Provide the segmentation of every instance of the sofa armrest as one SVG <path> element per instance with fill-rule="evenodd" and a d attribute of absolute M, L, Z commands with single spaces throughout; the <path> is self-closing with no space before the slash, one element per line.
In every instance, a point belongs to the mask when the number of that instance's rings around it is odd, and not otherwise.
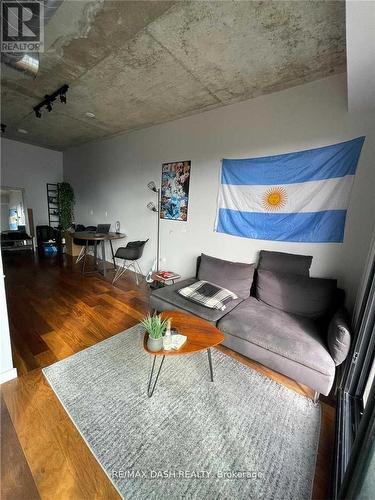
<path fill-rule="evenodd" d="M 328 348 L 336 366 L 340 365 L 346 358 L 349 352 L 351 341 L 351 336 L 349 315 L 345 307 L 341 306 L 332 317 L 328 327 L 327 340 Z"/>

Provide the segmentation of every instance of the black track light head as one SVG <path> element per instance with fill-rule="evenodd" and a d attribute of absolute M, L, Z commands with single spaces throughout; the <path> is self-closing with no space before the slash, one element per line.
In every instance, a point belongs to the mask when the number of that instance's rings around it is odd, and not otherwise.
<path fill-rule="evenodd" d="M 66 104 L 67 102 L 66 94 L 69 88 L 70 87 L 66 84 L 57 90 L 50 95 L 46 94 L 43 101 L 41 101 L 38 105 L 33 108 L 37 118 L 41 118 L 42 115 L 40 111 L 44 106 L 50 113 L 52 111 L 53 107 L 52 103 L 59 97 L 61 103 Z"/>

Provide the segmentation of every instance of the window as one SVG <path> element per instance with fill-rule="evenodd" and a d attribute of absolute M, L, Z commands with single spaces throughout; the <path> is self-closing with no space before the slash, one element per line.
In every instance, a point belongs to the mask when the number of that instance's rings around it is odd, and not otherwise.
<path fill-rule="evenodd" d="M 375 462 L 375 317 L 375 237 L 373 240 L 369 257 L 359 291 L 353 317 L 353 324 L 354 336 L 351 353 L 348 360 L 338 392 L 336 435 L 334 488 L 334 497 L 338 499 L 345 498 L 372 498 L 374 491 L 375 476 L 374 472 Z M 372 495 L 367 495 L 371 491 Z"/>

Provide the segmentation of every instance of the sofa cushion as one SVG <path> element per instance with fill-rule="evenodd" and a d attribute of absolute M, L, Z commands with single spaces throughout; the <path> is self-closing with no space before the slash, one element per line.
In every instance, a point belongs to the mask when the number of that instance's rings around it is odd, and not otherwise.
<path fill-rule="evenodd" d="M 311 318 L 320 318 L 329 310 L 333 303 L 337 284 L 336 280 L 306 277 L 291 274 L 279 273 L 263 270 L 259 270 L 258 273 L 256 291 L 256 297 L 263 302 L 282 311 Z"/>
<path fill-rule="evenodd" d="M 261 250 L 259 253 L 258 269 L 279 272 L 289 273 L 304 276 L 308 276 L 312 261 L 312 256 L 306 256 L 302 255 L 271 251 Z"/>
<path fill-rule="evenodd" d="M 278 355 L 294 361 L 302 365 L 331 377 L 335 370 L 334 362 L 323 342 L 321 334 L 316 323 L 308 318 L 292 315 L 271 307 L 259 301 L 254 296 L 245 300 L 218 322 L 218 328 L 225 333 L 250 342 Z"/>
<path fill-rule="evenodd" d="M 151 307 L 158 311 L 171 310 L 182 310 L 194 314 L 215 324 L 222 317 L 238 305 L 244 299 L 235 299 L 228 303 L 224 311 L 214 309 L 210 309 L 201 305 L 191 302 L 177 293 L 180 288 L 188 286 L 197 281 L 196 278 L 190 278 L 156 290 L 151 293 L 150 302 Z"/>
<path fill-rule="evenodd" d="M 334 362 L 332 365 L 332 370 L 330 374 L 323 374 L 302 364 L 259 346 L 254 343 L 247 341 L 229 334 L 225 334 L 222 345 L 229 348 L 234 351 L 269 368 L 313 389 L 318 392 L 325 395 L 329 394 L 333 384 L 335 376 Z"/>
<path fill-rule="evenodd" d="M 328 332 L 327 340 L 329 351 L 336 365 L 340 365 L 346 358 L 349 352 L 351 340 L 348 315 L 344 307 L 342 307 L 335 313 L 330 322 Z"/>
<path fill-rule="evenodd" d="M 226 304 L 231 301 L 239 297 L 231 291 L 206 281 L 198 281 L 190 285 L 182 288 L 178 290 L 178 293 L 189 300 L 209 308 L 213 309 L 226 310 Z"/>
<path fill-rule="evenodd" d="M 254 274 L 254 264 L 239 263 L 220 259 L 203 254 L 201 254 L 201 259 L 198 274 L 198 280 L 207 281 L 218 285 L 231 291 L 241 298 L 245 298 L 249 297 Z"/>

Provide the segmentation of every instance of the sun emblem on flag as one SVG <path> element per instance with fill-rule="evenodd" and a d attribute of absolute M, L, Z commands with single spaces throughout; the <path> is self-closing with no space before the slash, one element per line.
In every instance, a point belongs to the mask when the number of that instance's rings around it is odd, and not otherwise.
<path fill-rule="evenodd" d="M 275 211 L 279 210 L 285 206 L 287 201 L 287 193 L 284 187 L 274 187 L 267 189 L 263 196 L 263 205 L 267 210 Z"/>

